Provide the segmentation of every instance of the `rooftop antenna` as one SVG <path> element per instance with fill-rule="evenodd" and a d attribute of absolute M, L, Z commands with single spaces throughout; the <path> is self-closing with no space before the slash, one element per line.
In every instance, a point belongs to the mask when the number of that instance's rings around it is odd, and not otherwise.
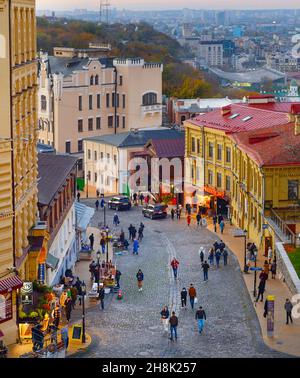
<path fill-rule="evenodd" d="M 100 4 L 99 19 L 99 25 L 101 25 L 106 19 L 106 24 L 110 23 L 109 22 L 109 12 L 110 4 L 109 0 L 100 0 Z"/>

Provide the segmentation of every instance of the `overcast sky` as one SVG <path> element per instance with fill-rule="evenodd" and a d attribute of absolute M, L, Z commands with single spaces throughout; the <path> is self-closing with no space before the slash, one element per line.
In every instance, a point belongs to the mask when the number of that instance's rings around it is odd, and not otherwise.
<path fill-rule="evenodd" d="M 243 0 L 245 1 L 237 0 L 189 0 L 188 2 L 185 0 L 110 0 L 111 6 L 113 7 L 131 9 L 172 9 L 188 7 L 188 8 L 201 9 L 249 9 L 286 8 L 300 8 L 300 0 L 284 0 L 286 1 L 278 0 Z M 36 0 L 37 8 L 40 9 L 47 9 L 68 10 L 77 8 L 92 9 L 98 9 L 99 7 L 100 0 Z"/>

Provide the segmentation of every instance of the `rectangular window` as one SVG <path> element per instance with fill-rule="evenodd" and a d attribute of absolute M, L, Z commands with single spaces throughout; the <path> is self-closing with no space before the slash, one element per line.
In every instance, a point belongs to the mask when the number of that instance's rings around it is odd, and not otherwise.
<path fill-rule="evenodd" d="M 88 159 L 91 159 L 91 151 L 89 148 L 87 152 L 88 152 Z"/>
<path fill-rule="evenodd" d="M 217 160 L 221 161 L 222 159 L 222 145 L 218 144 L 217 147 Z"/>
<path fill-rule="evenodd" d="M 197 154 L 200 154 L 200 141 L 201 140 L 197 139 Z"/>
<path fill-rule="evenodd" d="M 226 176 L 226 191 L 230 191 L 231 189 L 231 180 L 230 176 Z"/>
<path fill-rule="evenodd" d="M 82 171 L 83 167 L 83 161 L 84 160 L 80 159 L 78 161 L 78 170 L 81 171 Z"/>
<path fill-rule="evenodd" d="M 101 107 L 101 98 L 100 94 L 97 94 L 97 109 L 100 109 Z"/>
<path fill-rule="evenodd" d="M 122 118 L 122 128 L 125 129 L 126 127 L 126 119 L 124 115 Z"/>
<path fill-rule="evenodd" d="M 230 147 L 226 147 L 226 163 L 231 163 L 231 149 Z"/>
<path fill-rule="evenodd" d="M 119 107 L 119 94 L 117 94 L 117 105 L 115 106 Z"/>
<path fill-rule="evenodd" d="M 117 157 L 118 156 L 114 155 L 114 163 L 116 166 L 117 162 Z"/>
<path fill-rule="evenodd" d="M 66 154 L 67 153 L 71 153 L 71 142 L 69 141 L 67 141 L 65 145 Z"/>
<path fill-rule="evenodd" d="M 94 151 L 94 160 L 97 161 L 97 151 Z"/>
<path fill-rule="evenodd" d="M 218 188 L 222 187 L 222 177 L 221 173 L 217 173 L 217 186 Z"/>
<path fill-rule="evenodd" d="M 95 185 L 97 182 L 97 177 L 98 179 L 97 174 L 98 173 L 94 173 L 94 179 Z"/>
<path fill-rule="evenodd" d="M 109 108 L 110 106 L 110 96 L 108 92 L 106 95 L 106 107 Z"/>
<path fill-rule="evenodd" d="M 102 162 L 103 161 L 104 155 L 102 151 L 100 154 L 100 158 Z"/>
<path fill-rule="evenodd" d="M 213 172 L 210 170 L 208 170 L 208 181 L 209 185 L 212 185 L 213 183 Z"/>
<path fill-rule="evenodd" d="M 122 106 L 124 110 L 126 106 L 126 96 L 124 93 L 122 96 Z"/>
<path fill-rule="evenodd" d="M 119 77 L 119 86 L 122 86 L 123 84 L 123 77 L 121 74 Z"/>
<path fill-rule="evenodd" d="M 93 131 L 93 118 L 89 118 L 88 121 L 88 129 L 89 131 Z"/>
<path fill-rule="evenodd" d="M 79 133 L 83 132 L 83 120 L 78 120 L 78 131 Z"/>
<path fill-rule="evenodd" d="M 213 149 L 214 147 L 212 142 L 209 142 L 209 147 L 208 156 L 211 158 L 213 158 Z"/>
<path fill-rule="evenodd" d="M 108 116 L 108 126 L 109 128 L 113 127 L 113 118 L 115 117 L 111 116 Z"/>
<path fill-rule="evenodd" d="M 195 142 L 195 138 L 192 137 L 192 144 L 191 142 L 192 146 L 191 145 L 192 152 L 196 152 Z"/>
<path fill-rule="evenodd" d="M 83 141 L 82 140 L 78 140 L 78 152 L 81 152 L 83 149 Z"/>
<path fill-rule="evenodd" d="M 110 155 L 111 154 L 107 153 L 107 161 L 109 164 L 110 160 Z"/>
<path fill-rule="evenodd" d="M 91 95 L 89 95 L 89 110 L 92 110 L 93 108 L 93 96 Z"/>
<path fill-rule="evenodd" d="M 115 93 L 112 93 L 112 106 L 115 107 L 116 105 L 116 98 Z"/>
<path fill-rule="evenodd" d="M 299 185 L 299 181 L 297 180 L 288 180 L 288 200 L 293 200 L 291 201 L 298 200 L 299 195 L 298 191 Z"/>
<path fill-rule="evenodd" d="M 115 116 L 117 117 L 116 120 L 116 126 L 118 129 L 119 125 L 119 115 Z"/>
<path fill-rule="evenodd" d="M 92 172 L 88 171 L 88 181 L 92 180 L 91 179 L 91 173 Z"/>
<path fill-rule="evenodd" d="M 96 129 L 99 130 L 101 129 L 101 117 L 96 117 Z"/>
<path fill-rule="evenodd" d="M 47 102 L 46 97 L 47 96 L 43 95 L 41 97 L 41 109 L 42 111 L 46 111 L 47 109 Z"/>
<path fill-rule="evenodd" d="M 78 107 L 79 111 L 82 111 L 82 96 L 79 96 L 78 101 Z"/>

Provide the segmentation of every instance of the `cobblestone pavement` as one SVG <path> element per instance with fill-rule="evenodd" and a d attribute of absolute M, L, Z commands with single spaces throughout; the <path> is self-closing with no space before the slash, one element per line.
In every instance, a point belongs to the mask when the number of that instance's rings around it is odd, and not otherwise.
<path fill-rule="evenodd" d="M 208 282 L 204 283 L 198 253 L 199 247 L 204 246 L 207 252 L 216 239 L 212 233 L 193 224 L 189 229 L 184 220 L 150 220 L 142 217 L 141 208 L 135 208 L 130 211 L 119 213 L 121 224 L 127 236 L 130 222 L 137 227 L 142 220 L 145 225 L 144 236 L 138 256 L 132 256 L 131 245 L 128 254 L 117 257 L 117 265 L 122 274 L 120 283 L 124 293 L 124 299 L 119 301 L 111 293 L 106 300 L 106 307 L 103 312 L 97 306 L 88 310 L 86 315 L 87 331 L 94 339 L 87 353 L 80 356 L 89 357 L 234 357 L 284 357 L 285 355 L 270 349 L 263 343 L 258 320 L 245 285 L 235 256 L 230 254 L 228 267 L 210 269 Z M 180 309 L 180 291 L 182 287 L 188 288 L 192 282 L 197 290 L 198 304 L 203 306 L 207 314 L 207 320 L 203 334 L 199 336 L 194 313 L 188 303 L 187 309 Z M 173 343 L 164 332 L 160 320 L 160 310 L 165 304 L 176 311 L 179 318 L 178 341 Z M 169 263 L 174 255 L 180 261 L 178 280 L 174 280 Z M 137 291 L 136 274 L 140 267 L 144 274 L 144 288 L 142 292 Z M 103 212 L 98 211 L 92 220 L 92 226 L 97 226 L 103 219 Z M 107 210 L 108 223 L 112 223 L 113 211 Z M 93 206 L 95 200 L 85 200 L 86 204 Z"/>

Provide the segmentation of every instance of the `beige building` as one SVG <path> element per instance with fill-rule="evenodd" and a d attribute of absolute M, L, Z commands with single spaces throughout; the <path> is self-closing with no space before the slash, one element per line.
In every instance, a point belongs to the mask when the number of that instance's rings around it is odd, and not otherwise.
<path fill-rule="evenodd" d="M 55 56 L 40 55 L 38 116 L 39 120 L 39 142 L 50 145 L 55 148 L 58 152 L 76 154 L 81 158 L 83 154 L 83 138 L 128 131 L 132 128 L 140 128 L 162 126 L 162 74 L 163 66 L 159 63 L 145 63 L 143 59 L 115 59 L 103 57 L 95 57 L 92 48 L 86 50 L 86 54 L 91 54 L 93 57 L 83 57 L 70 49 L 55 49 Z M 79 170 L 82 170 L 82 159 L 79 163 Z"/>
<path fill-rule="evenodd" d="M 0 328 L 4 334 L 4 342 L 8 344 L 15 342 L 17 336 L 16 319 L 16 290 L 22 286 L 22 280 L 26 280 L 29 274 L 28 259 L 29 244 L 28 239 L 29 229 L 35 225 L 37 209 L 37 160 L 36 156 L 37 126 L 36 100 L 37 88 L 36 39 L 35 0 L 0 0 L 0 105 L 1 113 L 0 136 Z"/>

